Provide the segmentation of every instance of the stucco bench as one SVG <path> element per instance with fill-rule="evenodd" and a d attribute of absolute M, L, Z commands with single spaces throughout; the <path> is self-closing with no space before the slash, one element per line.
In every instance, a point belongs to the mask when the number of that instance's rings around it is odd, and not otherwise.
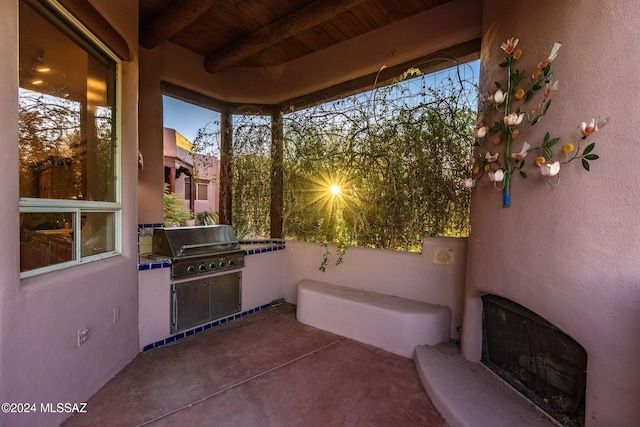
<path fill-rule="evenodd" d="M 450 309 L 446 307 L 369 291 L 357 289 L 311 280 L 303 280 L 298 284 L 297 305 L 297 319 L 302 323 L 381 348 L 405 357 L 413 357 L 416 345 L 435 345 L 449 340 L 450 320 Z"/>

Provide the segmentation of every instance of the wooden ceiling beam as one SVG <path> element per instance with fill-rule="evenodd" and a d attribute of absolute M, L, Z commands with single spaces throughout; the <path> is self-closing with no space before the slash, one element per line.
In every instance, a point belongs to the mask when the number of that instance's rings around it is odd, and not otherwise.
<path fill-rule="evenodd" d="M 139 40 L 139 44 L 148 49 L 152 49 L 179 32 L 208 12 L 219 0 L 183 0 L 174 3 L 173 5 L 165 10 L 157 17 L 145 25 L 140 29 Z"/>
<path fill-rule="evenodd" d="M 205 68 L 209 73 L 214 74 L 237 63 L 246 58 L 270 46 L 315 26 L 351 9 L 365 2 L 367 0 L 319 0 L 238 41 L 206 57 L 204 63 Z"/>

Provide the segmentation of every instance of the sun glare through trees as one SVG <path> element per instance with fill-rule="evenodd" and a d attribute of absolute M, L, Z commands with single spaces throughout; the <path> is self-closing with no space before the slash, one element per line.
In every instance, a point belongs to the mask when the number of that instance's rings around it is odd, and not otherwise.
<path fill-rule="evenodd" d="M 391 85 L 310 108 L 286 113 L 282 116 L 283 144 L 284 205 L 282 214 L 285 238 L 346 246 L 358 246 L 420 252 L 424 236 L 464 236 L 468 235 L 469 195 L 462 183 L 468 174 L 477 104 L 477 62 L 464 64 L 429 75 L 418 75 L 408 72 Z M 233 115 L 233 148 L 232 175 L 233 226 L 240 238 L 269 236 L 271 117 L 250 114 Z M 198 133 L 194 146 L 214 153 L 218 150 L 219 126 L 210 124 Z"/>

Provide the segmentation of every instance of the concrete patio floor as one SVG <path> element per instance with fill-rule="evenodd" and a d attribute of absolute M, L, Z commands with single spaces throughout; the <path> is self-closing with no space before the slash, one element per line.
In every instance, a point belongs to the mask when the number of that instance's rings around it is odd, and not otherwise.
<path fill-rule="evenodd" d="M 295 319 L 295 305 L 282 303 L 169 345 L 140 354 L 114 378 L 88 401 L 87 412 L 70 418 L 63 426 L 289 426 L 447 426 L 427 395 L 412 360 L 345 338 L 301 324 Z"/>

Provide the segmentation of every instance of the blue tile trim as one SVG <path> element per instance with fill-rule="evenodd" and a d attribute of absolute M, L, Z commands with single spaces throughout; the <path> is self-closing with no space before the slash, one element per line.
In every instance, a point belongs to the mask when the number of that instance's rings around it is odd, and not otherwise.
<path fill-rule="evenodd" d="M 137 225 L 137 234 L 138 256 L 139 259 L 138 264 L 138 271 L 154 269 L 161 268 L 166 268 L 171 266 L 170 262 L 144 263 L 140 264 L 140 240 L 141 236 L 149 236 L 153 229 L 158 228 L 164 227 L 164 223 L 143 223 Z"/>
<path fill-rule="evenodd" d="M 158 262 L 142 263 L 138 264 L 138 271 L 154 269 L 166 268 L 170 268 L 171 266 L 171 260 L 165 260 L 167 261 Z"/>
<path fill-rule="evenodd" d="M 245 246 L 245 255 L 250 255 L 269 252 L 281 250 L 285 249 L 285 240 L 276 240 L 270 239 L 268 240 L 256 240 L 240 241 L 240 245 Z M 259 245 L 264 247 L 249 248 L 251 245 Z M 270 245 L 266 247 L 263 245 Z"/>
<path fill-rule="evenodd" d="M 223 318 L 213 321 L 203 325 L 200 325 L 194 328 L 155 342 L 147 345 L 143 347 L 142 352 L 145 352 L 182 339 L 188 336 L 192 336 L 196 334 L 226 323 L 253 313 L 269 308 L 272 304 L 266 304 L 261 306 Z"/>

